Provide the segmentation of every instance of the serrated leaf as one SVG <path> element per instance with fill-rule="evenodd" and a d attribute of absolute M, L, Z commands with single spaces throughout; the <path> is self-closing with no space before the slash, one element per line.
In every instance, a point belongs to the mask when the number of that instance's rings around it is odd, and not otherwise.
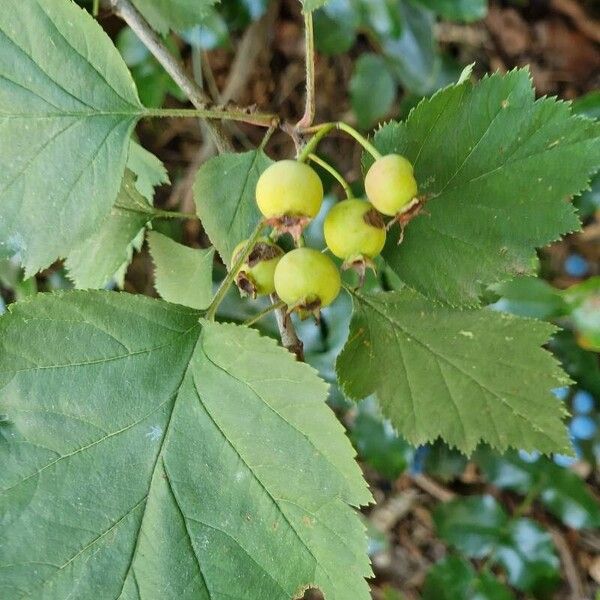
<path fill-rule="evenodd" d="M 218 598 L 289 600 L 305 585 L 320 586 L 329 600 L 369 599 L 365 576 L 369 574 L 364 529 L 352 508 L 371 499 L 341 426 L 326 404 L 327 387 L 308 366 L 295 361 L 292 355 L 251 329 L 199 320 L 197 311 L 138 296 L 97 291 L 37 295 L 33 300 L 14 305 L 0 320 L 0 412 L 7 417 L 1 424 L 0 512 L 3 516 L 1 565 L 3 597 L 67 598 L 144 598 L 212 600 Z"/>
<path fill-rule="evenodd" d="M 117 201 L 97 232 L 69 254 L 65 262 L 69 277 L 74 283 L 76 288 L 83 289 L 101 288 L 108 284 L 120 270 L 125 270 L 132 258 L 135 242 L 152 218 L 151 207 L 135 187 L 135 179 L 133 173 L 127 170 L 124 177 Z"/>
<path fill-rule="evenodd" d="M 194 197 L 198 215 L 211 241 L 226 265 L 230 264 L 232 253 L 238 243 L 249 237 L 259 221 L 260 217 L 255 198 L 255 186 L 261 174 L 273 162 L 261 149 L 247 152 L 222 154 L 207 161 L 199 170 L 194 185 Z"/>
<path fill-rule="evenodd" d="M 127 167 L 136 175 L 135 186 L 139 193 L 146 198 L 150 204 L 153 204 L 155 188 L 165 184 L 169 184 L 170 180 L 166 169 L 162 161 L 153 154 L 135 142 L 131 141 L 129 151 L 127 162 Z"/>
<path fill-rule="evenodd" d="M 564 408 L 551 393 L 551 389 L 569 381 L 550 354 L 541 348 L 555 328 L 550 325 L 498 313 L 488 309 L 459 310 L 433 303 L 406 287 L 401 291 L 375 294 L 354 293 L 354 309 L 348 341 L 337 361 L 338 378 L 345 393 L 356 401 L 375 393 L 385 414 L 403 437 L 415 445 L 441 438 L 465 453 L 471 453 L 481 440 L 502 451 L 510 447 L 546 452 L 570 452 L 569 438 L 563 422 Z"/>
<path fill-rule="evenodd" d="M 132 0 L 133 3 L 144 16 L 155 30 L 162 34 L 167 34 L 170 29 L 177 31 L 182 31 L 193 27 L 201 23 L 206 16 L 210 14 L 210 10 L 219 0 Z"/>
<path fill-rule="evenodd" d="M 143 110 L 128 70 L 109 38 L 89 14 L 69 0 L 4 0 L 0 15 L 0 144 L 4 150 L 0 156 L 0 256 L 18 256 L 29 276 L 50 264 L 57 258 L 63 257 L 95 232 L 112 207 L 119 190 L 127 156 L 130 133 Z"/>
<path fill-rule="evenodd" d="M 452 304 L 476 304 L 484 287 L 513 275 L 531 272 L 531 260 L 536 249 L 577 228 L 580 224 L 573 208 L 565 199 L 587 187 L 590 177 L 600 164 L 600 125 L 584 118 L 571 116 L 569 105 L 552 99 L 535 100 L 527 70 L 518 70 L 505 75 L 493 75 L 474 85 L 467 81 L 443 90 L 414 109 L 405 123 L 390 123 L 375 134 L 375 144 L 382 153 L 399 152 L 413 162 L 421 193 L 430 198 L 423 212 L 408 225 L 402 245 L 398 246 L 396 236 L 389 235 L 384 257 L 405 282 L 427 296 Z"/>
<path fill-rule="evenodd" d="M 153 218 L 152 208 L 155 187 L 169 182 L 168 174 L 163 164 L 158 158 L 131 140 L 126 170 L 116 202 L 107 218 L 102 223 L 99 230 L 72 252 L 68 256 L 65 262 L 70 278 L 78 289 L 104 288 L 111 280 L 115 280 L 118 287 L 122 288 L 127 269 L 135 252 L 140 250 L 143 243 L 145 230 Z"/>
<path fill-rule="evenodd" d="M 168 237 L 152 230 L 148 235 L 148 241 L 152 258 L 155 265 L 155 287 L 160 296 L 167 301 L 197 309 L 204 309 L 208 307 L 212 298 L 212 277 L 214 249 L 194 249 L 178 243 Z"/>

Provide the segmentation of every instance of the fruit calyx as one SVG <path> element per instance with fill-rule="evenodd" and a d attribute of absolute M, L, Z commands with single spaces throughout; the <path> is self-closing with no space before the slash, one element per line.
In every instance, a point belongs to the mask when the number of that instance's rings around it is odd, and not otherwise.
<path fill-rule="evenodd" d="M 266 224 L 272 228 L 278 237 L 287 233 L 290 234 L 294 241 L 297 243 L 301 237 L 303 232 L 307 225 L 311 222 L 312 218 L 304 215 L 281 215 L 283 216 L 273 217 L 266 220 Z"/>

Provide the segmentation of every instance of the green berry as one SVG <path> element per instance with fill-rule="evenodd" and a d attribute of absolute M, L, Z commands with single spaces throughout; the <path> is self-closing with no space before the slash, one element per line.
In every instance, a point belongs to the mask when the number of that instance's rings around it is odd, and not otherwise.
<path fill-rule="evenodd" d="M 260 238 L 256 243 L 246 259 L 236 274 L 236 283 L 243 294 L 253 297 L 272 294 L 275 290 L 274 281 L 274 275 L 276 267 L 283 255 L 281 248 L 266 238 Z M 232 255 L 231 268 L 236 263 L 239 255 L 247 245 L 248 239 L 237 245 Z"/>
<path fill-rule="evenodd" d="M 279 297 L 292 309 L 297 309 L 301 315 L 314 312 L 332 303 L 339 294 L 341 287 L 341 280 L 339 271 L 335 264 L 328 256 L 314 249 L 304 247 L 295 249 L 283 256 L 275 270 L 275 289 Z"/>
<path fill-rule="evenodd" d="M 392 216 L 402 213 L 404 208 L 417 196 L 418 188 L 413 172 L 413 166 L 405 157 L 395 154 L 390 154 L 377 159 L 370 168 L 365 179 L 365 188 L 368 199 L 378 211 L 385 215 Z"/>
<path fill-rule="evenodd" d="M 327 245 L 334 255 L 346 261 L 350 261 L 362 258 L 371 259 L 379 255 L 385 245 L 386 235 L 385 225 L 380 215 L 369 202 L 358 199 L 348 199 L 334 205 L 327 215 L 324 222 L 324 235 Z"/>
<path fill-rule="evenodd" d="M 314 218 L 320 210 L 324 195 L 322 183 L 318 175 L 309 165 L 293 160 L 283 160 L 273 164 L 262 173 L 257 183 L 256 190 L 256 200 L 261 213 L 268 219 L 286 217 Z"/>

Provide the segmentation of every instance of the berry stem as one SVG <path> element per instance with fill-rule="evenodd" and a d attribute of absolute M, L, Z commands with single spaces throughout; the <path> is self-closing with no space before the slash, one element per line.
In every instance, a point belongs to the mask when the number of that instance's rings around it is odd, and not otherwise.
<path fill-rule="evenodd" d="M 238 272 L 251 252 L 256 242 L 260 236 L 265 226 L 264 221 L 260 221 L 241 252 L 237 256 L 227 275 L 219 287 L 211 303 L 206 312 L 205 317 L 209 320 L 214 320 L 216 312 L 227 293 L 230 287 L 233 283 Z"/>
<path fill-rule="evenodd" d="M 272 304 L 244 322 L 243 325 L 250 326 L 256 323 L 260 320 L 265 316 L 276 310 L 283 308 L 287 305 L 281 300 Z"/>
<path fill-rule="evenodd" d="M 308 155 L 308 159 L 313 162 L 319 165 L 336 179 L 340 184 L 344 190 L 348 199 L 352 199 L 354 197 L 351 188 L 349 184 L 346 180 L 335 168 L 315 154 L 312 153 Z"/>
<path fill-rule="evenodd" d="M 99 8 L 100 0 L 93 0 L 92 14 L 95 18 L 98 17 L 99 12 Z"/>
<path fill-rule="evenodd" d="M 306 144 L 299 153 L 297 157 L 297 161 L 304 162 L 308 159 L 309 155 L 313 153 L 320 141 L 333 130 L 339 130 L 344 132 L 352 137 L 368 152 L 376 159 L 381 158 L 381 153 L 362 135 L 351 126 L 343 122 L 331 122 L 304 129 L 303 133 L 313 133 L 315 134 Z"/>

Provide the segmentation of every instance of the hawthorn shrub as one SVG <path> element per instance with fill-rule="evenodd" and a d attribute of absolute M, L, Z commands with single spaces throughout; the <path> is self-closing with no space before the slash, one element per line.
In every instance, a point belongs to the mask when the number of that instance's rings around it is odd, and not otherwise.
<path fill-rule="evenodd" d="M 314 123 L 313 12 L 324 0 L 304 0 L 307 46 L 307 111 L 297 124 L 280 123 L 278 115 L 245 108 L 212 106 L 156 34 L 187 30 L 213 11 L 211 1 L 112 0 L 108 2 L 162 63 L 196 108 L 168 109 L 143 105 L 125 60 L 93 17 L 70 0 L 5 0 L 0 15 L 0 257 L 18 259 L 28 278 L 62 258 L 76 290 L 35 295 L 11 305 L 0 321 L 1 589 L 2 598 L 130 598 L 293 599 L 314 586 L 329 600 L 369 598 L 366 535 L 356 509 L 373 501 L 343 428 L 327 404 L 328 384 L 302 360 L 302 344 L 294 330 L 299 318 L 319 318 L 321 310 L 344 296 L 352 298 L 352 316 L 345 344 L 335 361 L 336 385 L 353 401 L 373 396 L 397 432 L 413 446 L 440 440 L 468 455 L 484 442 L 498 454 L 513 449 L 547 454 L 572 452 L 563 406 L 550 391 L 571 381 L 544 347 L 556 329 L 552 324 L 493 311 L 486 303 L 486 289 L 534 272 L 537 249 L 580 227 L 577 211 L 566 199 L 585 190 L 600 161 L 600 126 L 554 98 L 536 99 L 526 68 L 474 80 L 468 67 L 457 81 L 416 104 L 406 120 L 386 122 L 366 137 L 345 122 Z M 169 181 L 162 162 L 131 139 L 140 119 L 191 116 L 205 119 L 220 153 L 200 166 L 193 186 L 197 216 L 169 212 L 153 206 L 154 189 Z M 363 149 L 364 196 L 318 154 L 320 140 L 334 132 L 350 135 Z M 157 299 L 102 289 L 112 280 L 119 281 L 145 238 L 154 263 Z M 347 197 L 330 209 L 322 225 L 327 247 L 310 247 L 302 233 L 322 209 L 323 185 L 314 165 L 338 180 Z M 213 246 L 201 250 L 187 247 L 152 228 L 161 219 L 198 217 Z M 447 504 L 435 516 L 441 534 L 471 558 L 488 555 L 461 530 L 460 505 Z M 267 130 L 260 148 L 235 153 L 220 124 L 224 120 L 244 121 Z M 510 520 L 490 497 L 473 497 L 468 510 L 491 518 L 495 527 L 517 537 L 528 523 Z M 236 283 L 242 295 L 264 300 L 245 321 L 227 322 L 218 310 Z M 425 589 L 434 598 L 447 576 L 473 580 L 472 565 L 455 556 L 436 568 Z M 275 163 L 268 155 L 269 135 L 280 125 L 295 139 L 297 154 Z M 251 327 L 271 312 L 276 314 L 282 345 Z M 373 76 L 378 57 L 362 60 L 355 78 Z M 216 255 L 229 271 L 213 291 L 213 271 Z M 403 65 L 395 65 L 402 82 L 417 76 Z M 381 71 L 384 98 L 395 74 Z M 352 96 L 360 111 L 360 88 L 355 84 Z M 372 124 L 373 106 L 358 121 Z M 492 559 L 511 565 L 507 552 Z M 526 589 L 516 574 L 511 583 Z"/>

